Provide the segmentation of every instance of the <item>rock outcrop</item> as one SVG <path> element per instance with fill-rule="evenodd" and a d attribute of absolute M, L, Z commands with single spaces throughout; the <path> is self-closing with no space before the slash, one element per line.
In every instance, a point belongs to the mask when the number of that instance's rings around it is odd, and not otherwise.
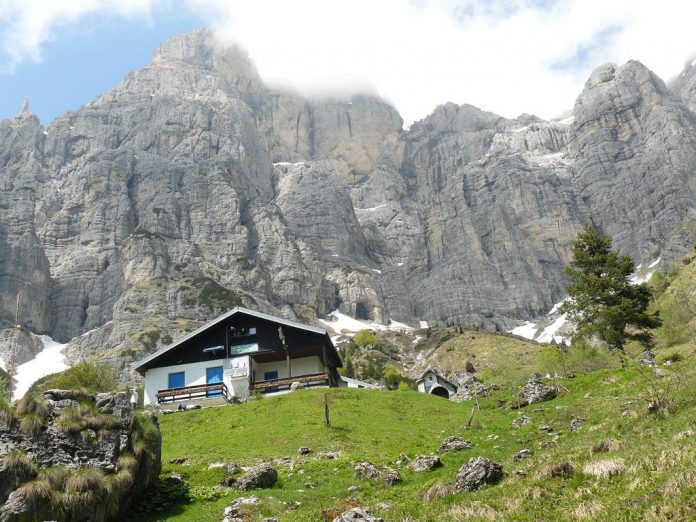
<path fill-rule="evenodd" d="M 477 457 L 471 459 L 464 465 L 460 469 L 457 475 L 455 486 L 455 490 L 461 492 L 475 491 L 497 483 L 503 478 L 503 466 L 485 457 Z"/>
<path fill-rule="evenodd" d="M 26 520 L 29 513 L 37 519 L 51 519 L 54 512 L 65 512 L 65 521 L 92 520 L 97 521 L 120 520 L 131 502 L 141 494 L 156 480 L 161 470 L 161 440 L 156 418 L 146 415 L 134 416 L 125 393 L 90 395 L 79 391 L 49 390 L 41 397 L 27 396 L 19 402 L 10 423 L 0 426 L 0 503 L 0 521 Z M 67 490 L 84 492 L 84 502 L 75 505 Z"/>
<path fill-rule="evenodd" d="M 614 236 L 616 246 L 645 263 L 661 256 L 666 264 L 691 244 L 687 224 L 696 217 L 693 174 L 696 170 L 696 130 L 693 64 L 669 87 L 638 62 L 602 66 L 592 74 L 568 118 L 548 122 L 529 115 L 509 120 L 468 105 L 444 104 L 406 130 L 396 110 L 374 96 L 313 100 L 265 86 L 244 50 L 219 44 L 207 30 L 173 38 L 159 48 L 149 66 L 128 74 L 121 85 L 45 127 L 27 110 L 0 125 L 0 327 L 14 326 L 18 293 L 21 325 L 65 343 L 71 361 L 93 352 L 120 370 L 122 381 L 134 378 L 129 363 L 236 304 L 310 321 L 337 309 L 354 317 L 382 321 L 457 323 L 500 330 L 546 312 L 565 295 L 563 269 L 570 257 L 569 245 L 587 221 Z"/>

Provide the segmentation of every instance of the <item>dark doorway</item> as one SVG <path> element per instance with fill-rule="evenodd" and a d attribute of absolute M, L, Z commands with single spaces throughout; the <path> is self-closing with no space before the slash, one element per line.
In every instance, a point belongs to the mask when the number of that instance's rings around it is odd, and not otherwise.
<path fill-rule="evenodd" d="M 444 387 L 440 386 L 435 386 L 430 390 L 430 394 L 440 397 L 444 398 L 449 399 L 449 393 Z"/>

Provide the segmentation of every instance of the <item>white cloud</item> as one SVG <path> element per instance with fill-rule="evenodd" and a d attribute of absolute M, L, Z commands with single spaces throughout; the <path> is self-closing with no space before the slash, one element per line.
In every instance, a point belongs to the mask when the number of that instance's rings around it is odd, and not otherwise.
<path fill-rule="evenodd" d="M 186 7 L 217 28 L 223 39 L 244 44 L 267 82 L 292 86 L 307 94 L 348 93 L 356 90 L 377 92 L 395 104 L 407 122 L 426 116 L 436 105 L 448 101 L 473 104 L 511 118 L 524 111 L 549 118 L 571 108 L 589 72 L 604 61 L 640 60 L 665 79 L 675 76 L 696 47 L 692 37 L 696 3 L 679 0 L 563 0 L 301 0 L 186 0 Z M 58 25 L 78 21 L 86 14 L 101 12 L 132 16 L 146 16 L 155 0 L 32 0 L 0 0 L 0 20 L 13 19 L 3 44 L 15 61 L 38 58 L 41 45 Z M 181 3 L 169 1 L 171 8 L 181 8 Z"/>
<path fill-rule="evenodd" d="M 0 66 L 0 71 L 13 72 L 16 65 L 25 60 L 39 61 L 41 57 L 41 46 L 53 37 L 55 30 L 61 26 L 77 22 L 89 14 L 105 14 L 132 17 L 148 17 L 153 0 L 0 0 L 0 43 L 9 60 Z"/>

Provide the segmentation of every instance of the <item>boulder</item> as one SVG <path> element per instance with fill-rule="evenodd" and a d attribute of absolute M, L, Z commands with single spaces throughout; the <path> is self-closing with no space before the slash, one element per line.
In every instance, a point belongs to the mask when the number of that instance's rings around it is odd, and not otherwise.
<path fill-rule="evenodd" d="M 361 507 L 354 507 L 344 512 L 333 520 L 333 522 L 384 522 L 383 518 L 375 517 L 368 508 Z"/>
<path fill-rule="evenodd" d="M 368 461 L 362 461 L 364 462 L 359 462 L 354 466 L 354 470 L 357 477 L 361 479 L 368 480 L 378 480 L 382 478 L 382 474 L 375 465 Z"/>
<path fill-rule="evenodd" d="M 307 386 L 303 383 L 295 381 L 290 386 L 290 391 L 294 391 L 296 390 L 305 388 Z"/>
<path fill-rule="evenodd" d="M 495 484 L 501 480 L 503 476 L 503 466 L 485 457 L 476 457 L 471 459 L 464 465 L 460 469 L 457 475 L 455 486 L 455 490 L 460 492 L 475 491 L 483 488 L 489 485 Z"/>
<path fill-rule="evenodd" d="M 460 451 L 472 448 L 472 444 L 467 440 L 462 439 L 456 436 L 449 436 L 442 442 L 438 450 L 440 452 L 456 451 Z"/>
<path fill-rule="evenodd" d="M 430 471 L 437 468 L 442 466 L 441 460 L 438 456 L 434 455 L 429 455 L 425 456 L 419 456 L 412 462 L 411 466 L 414 472 L 423 472 Z"/>
<path fill-rule="evenodd" d="M 543 384 L 538 376 L 536 376 L 523 386 L 518 396 L 519 400 L 519 403 L 513 403 L 512 408 L 522 407 L 530 404 L 548 401 L 554 399 L 557 395 L 558 391 L 556 387 Z"/>
<path fill-rule="evenodd" d="M 300 447 L 297 451 L 298 455 L 306 455 L 310 454 L 312 450 L 310 448 L 306 447 Z"/>
<path fill-rule="evenodd" d="M 402 482 L 402 478 L 398 470 L 394 469 L 388 468 L 381 479 L 388 485 L 391 486 L 398 484 Z"/>
<path fill-rule="evenodd" d="M 277 482 L 278 476 L 277 470 L 268 464 L 261 464 L 251 468 L 236 481 L 235 488 L 242 490 L 247 490 L 255 488 L 266 488 L 271 487 Z"/>

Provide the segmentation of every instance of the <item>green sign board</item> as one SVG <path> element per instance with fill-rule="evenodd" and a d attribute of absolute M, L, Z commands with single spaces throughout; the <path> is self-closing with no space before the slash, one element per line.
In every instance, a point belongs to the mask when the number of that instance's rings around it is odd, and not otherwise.
<path fill-rule="evenodd" d="M 230 346 L 230 356 L 234 356 L 246 354 L 255 352 L 259 351 L 258 343 L 247 343 L 243 344 L 234 345 Z"/>

